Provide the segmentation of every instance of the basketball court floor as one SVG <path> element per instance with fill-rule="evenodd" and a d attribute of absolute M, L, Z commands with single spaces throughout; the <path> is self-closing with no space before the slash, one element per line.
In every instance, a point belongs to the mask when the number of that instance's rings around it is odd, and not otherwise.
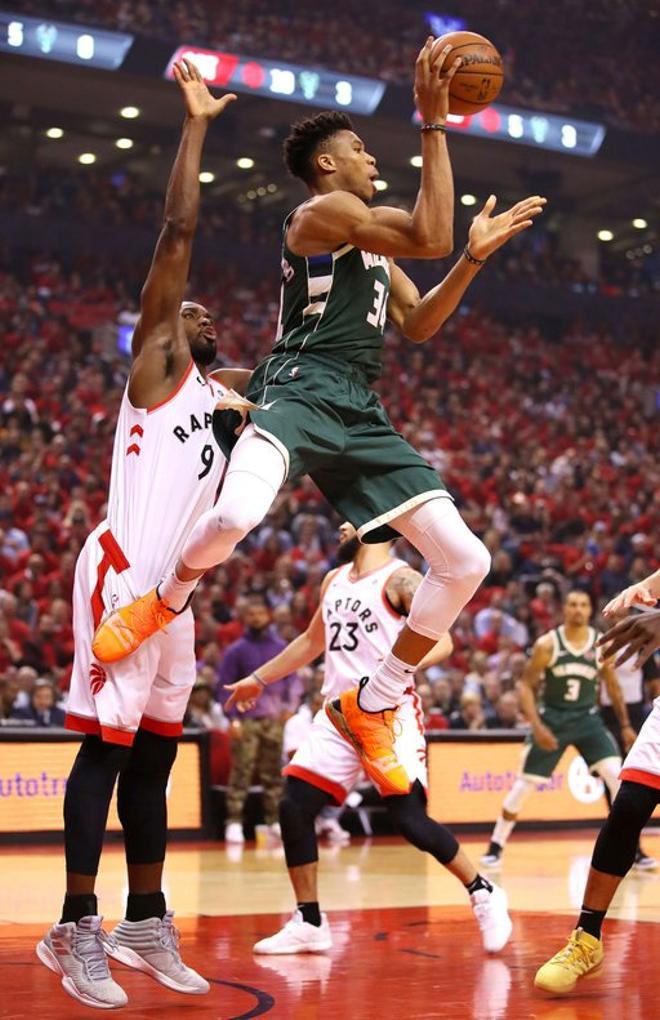
<path fill-rule="evenodd" d="M 509 895 L 514 921 L 513 939 L 500 956 L 485 956 L 463 890 L 436 862 L 396 839 L 355 839 L 349 848 L 324 848 L 321 853 L 321 906 L 329 912 L 335 942 L 331 953 L 315 956 L 255 957 L 252 943 L 277 929 L 293 908 L 281 849 L 229 848 L 216 843 L 174 845 L 169 851 L 166 892 L 182 934 L 184 957 L 212 982 L 212 994 L 197 998 L 171 992 L 142 975 L 113 964 L 113 972 L 129 996 L 125 1017 L 239 1020 L 261 1016 L 282 1020 L 528 1020 L 647 1020 L 660 1015 L 660 975 L 656 969 L 660 949 L 660 873 L 632 874 L 622 885 L 605 928 L 606 959 L 600 975 L 579 985 L 577 994 L 567 1000 L 543 996 L 531 987 L 536 968 L 563 944 L 573 925 L 587 873 L 594 832 L 513 836 L 499 878 Z M 57 916 L 61 904 L 62 864 L 57 850 L 21 847 L 0 849 L 0 1017 L 10 1020 L 38 1015 L 39 1020 L 88 1017 L 94 1013 L 65 995 L 57 978 L 37 961 L 33 945 Z M 104 854 L 97 890 L 108 928 L 122 914 L 125 889 L 122 848 L 111 844 Z M 462 841 L 474 860 L 485 847 L 484 837 Z M 646 851 L 660 858 L 660 834 L 644 837 Z"/>

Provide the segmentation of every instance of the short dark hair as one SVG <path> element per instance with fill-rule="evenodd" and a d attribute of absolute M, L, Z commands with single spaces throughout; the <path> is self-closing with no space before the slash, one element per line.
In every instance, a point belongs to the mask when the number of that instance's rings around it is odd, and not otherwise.
<path fill-rule="evenodd" d="M 352 122 L 346 114 L 339 111 L 324 111 L 312 117 L 293 123 L 289 136 L 285 139 L 283 147 L 284 162 L 291 175 L 299 178 L 308 184 L 314 180 L 314 173 L 312 160 L 321 145 L 338 132 L 344 130 L 353 130 Z"/>

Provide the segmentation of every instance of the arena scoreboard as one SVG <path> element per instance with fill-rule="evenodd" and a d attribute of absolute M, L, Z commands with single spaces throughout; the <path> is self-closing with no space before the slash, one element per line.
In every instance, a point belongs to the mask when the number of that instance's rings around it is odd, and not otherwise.
<path fill-rule="evenodd" d="M 122 65 L 135 39 L 133 35 L 79 25 L 65 23 L 49 18 L 28 17 L 2 10 L 0 14 L 0 51 L 115 71 Z"/>
<path fill-rule="evenodd" d="M 574 118 L 569 116 L 537 112 L 501 104 L 493 104 L 473 115 L 449 115 L 447 125 L 449 129 L 461 133 L 507 142 L 512 142 L 584 157 L 593 157 L 601 148 L 607 130 L 602 124 Z M 413 122 L 420 123 L 419 115 L 416 111 L 413 115 Z"/>
<path fill-rule="evenodd" d="M 243 92 L 270 98 L 329 108 L 342 109 L 364 115 L 372 114 L 378 108 L 387 86 L 380 80 L 337 73 L 324 69 L 250 57 L 223 50 L 211 50 L 191 45 L 177 47 L 170 59 L 164 76 L 172 80 L 174 62 L 186 58 L 197 66 L 205 81 L 211 86 L 226 90 Z"/>

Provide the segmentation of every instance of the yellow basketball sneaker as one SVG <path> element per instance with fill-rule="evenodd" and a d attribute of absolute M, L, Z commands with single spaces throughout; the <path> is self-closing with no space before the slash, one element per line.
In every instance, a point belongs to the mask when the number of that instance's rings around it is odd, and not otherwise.
<path fill-rule="evenodd" d="M 404 795 L 410 792 L 411 783 L 405 770 L 398 760 L 395 751 L 393 726 L 396 710 L 389 709 L 374 713 L 362 711 L 358 703 L 359 687 L 345 692 L 337 699 L 326 701 L 325 710 L 328 717 L 342 737 L 354 747 L 362 762 L 365 771 L 383 795 Z"/>
<path fill-rule="evenodd" d="M 176 617 L 177 613 L 165 605 L 154 588 L 145 595 L 111 613 L 96 630 L 92 643 L 93 654 L 100 663 L 112 663 L 122 660 L 137 650 L 143 642 L 157 632 L 163 629 Z"/>
<path fill-rule="evenodd" d="M 579 979 L 587 975 L 594 976 L 601 968 L 604 956 L 603 942 L 579 928 L 573 931 L 566 946 L 556 954 L 537 971 L 534 982 L 536 988 L 558 995 L 570 994 L 574 989 Z"/>

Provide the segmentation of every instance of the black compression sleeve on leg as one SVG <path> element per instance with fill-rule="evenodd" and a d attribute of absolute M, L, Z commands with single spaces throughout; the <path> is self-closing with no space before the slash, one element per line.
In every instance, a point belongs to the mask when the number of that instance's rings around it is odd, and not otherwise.
<path fill-rule="evenodd" d="M 632 866 L 642 830 L 660 800 L 660 791 L 635 782 L 623 781 L 619 791 L 613 803 L 611 811 L 600 832 L 596 842 L 592 859 L 592 867 L 602 873 L 621 877 L 625 876 Z"/>
<path fill-rule="evenodd" d="M 128 747 L 104 742 L 98 736 L 86 735 L 82 742 L 67 782 L 64 804 L 65 851 L 67 872 L 86 875 L 97 875 L 109 807 L 117 775 L 128 759 L 132 750 Z"/>
<path fill-rule="evenodd" d="M 315 820 L 320 811 L 334 801 L 331 795 L 304 781 L 288 775 L 279 810 L 280 823 L 287 867 L 292 868 L 316 862 L 318 858 L 318 850 L 315 829 Z"/>
<path fill-rule="evenodd" d="M 459 844 L 449 829 L 430 818 L 426 810 L 426 797 L 421 783 L 417 780 L 409 794 L 401 796 L 389 796 L 384 799 L 390 817 L 404 837 L 417 848 L 432 855 L 443 865 L 450 863 L 458 852 Z"/>
<path fill-rule="evenodd" d="M 140 729 L 137 733 L 128 764 L 119 777 L 117 799 L 118 813 L 123 829 L 127 864 L 149 864 L 164 861 L 167 835 L 166 786 L 177 752 L 177 742 L 175 738 L 165 737 Z"/>

